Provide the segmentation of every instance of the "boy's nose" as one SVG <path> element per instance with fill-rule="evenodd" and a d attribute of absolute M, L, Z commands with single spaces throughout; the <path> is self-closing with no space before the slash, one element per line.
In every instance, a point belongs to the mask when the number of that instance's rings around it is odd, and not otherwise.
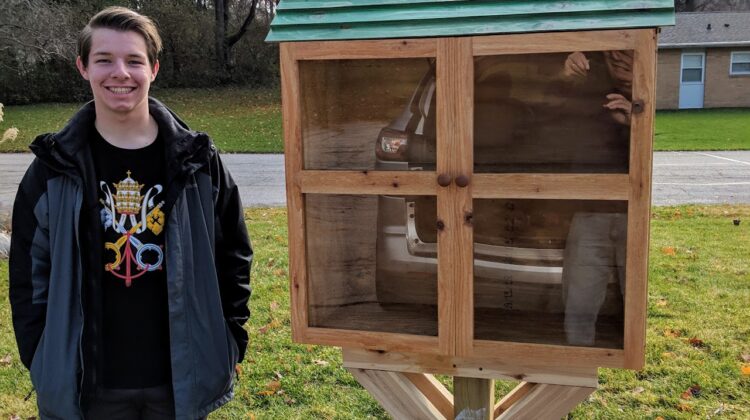
<path fill-rule="evenodd" d="M 124 62 L 119 60 L 115 62 L 115 65 L 112 71 L 111 76 L 115 78 L 127 78 L 129 77 L 129 73 L 128 73 Z"/>

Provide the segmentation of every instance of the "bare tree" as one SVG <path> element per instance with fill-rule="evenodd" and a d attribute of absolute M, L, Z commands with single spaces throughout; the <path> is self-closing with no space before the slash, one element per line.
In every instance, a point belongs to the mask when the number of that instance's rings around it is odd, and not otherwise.
<path fill-rule="evenodd" d="M 260 16 L 272 17 L 276 9 L 276 1 L 268 0 L 241 0 L 234 2 L 227 0 L 214 0 L 215 24 L 215 49 L 218 71 L 226 76 L 231 71 L 235 64 L 232 49 L 247 33 L 253 21 Z M 241 20 L 235 32 L 230 34 L 229 29 L 231 20 Z M 270 21 L 267 17 L 263 23 L 267 26 Z"/>
<path fill-rule="evenodd" d="M 70 7 L 62 2 L 47 2 L 43 0 L 2 0 L 0 4 L 0 50 L 12 58 L 12 60 L 3 60 L 0 65 L 9 69 L 21 72 L 39 62 L 44 62 L 56 57 L 67 59 L 72 59 L 75 55 L 76 33 L 70 30 L 69 20 L 72 15 Z"/>

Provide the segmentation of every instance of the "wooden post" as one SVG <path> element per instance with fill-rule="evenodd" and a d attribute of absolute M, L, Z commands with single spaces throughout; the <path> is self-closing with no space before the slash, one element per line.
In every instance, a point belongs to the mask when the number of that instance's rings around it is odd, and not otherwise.
<path fill-rule="evenodd" d="M 494 380 L 489 379 L 454 377 L 454 416 L 456 420 L 494 420 Z"/>

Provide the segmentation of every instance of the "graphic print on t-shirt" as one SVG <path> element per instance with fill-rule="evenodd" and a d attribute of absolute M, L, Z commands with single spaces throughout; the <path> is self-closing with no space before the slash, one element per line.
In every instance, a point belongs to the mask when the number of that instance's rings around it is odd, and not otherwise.
<path fill-rule="evenodd" d="M 113 185 L 115 191 L 114 195 L 105 181 L 100 181 L 100 188 L 104 197 L 100 201 L 103 206 L 100 217 L 106 231 L 111 228 L 116 233 L 122 235 L 114 242 L 105 242 L 105 251 L 111 251 L 114 255 L 114 261 L 105 264 L 105 270 L 124 281 L 126 287 L 130 287 L 134 279 L 142 276 L 147 272 L 162 269 L 163 257 L 162 247 L 155 244 L 143 242 L 143 238 L 138 237 L 148 229 L 155 235 L 160 235 L 163 229 L 165 217 L 161 209 L 164 202 L 155 203 L 155 199 L 163 190 L 162 186 L 158 184 L 148 188 L 142 196 L 144 185 L 140 184 L 131 177 L 131 171 L 127 171 L 126 178 Z"/>

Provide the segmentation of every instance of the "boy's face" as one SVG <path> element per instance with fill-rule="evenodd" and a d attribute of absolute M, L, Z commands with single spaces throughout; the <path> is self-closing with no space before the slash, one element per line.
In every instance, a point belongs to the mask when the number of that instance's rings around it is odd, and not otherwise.
<path fill-rule="evenodd" d="M 114 115 L 126 115 L 136 110 L 147 110 L 148 104 L 147 100 L 151 82 L 155 79 L 159 66 L 158 60 L 152 67 L 148 60 L 146 43 L 144 39 L 139 33 L 130 31 L 121 31 L 105 28 L 99 28 L 93 30 L 88 63 L 83 63 L 78 56 L 76 65 L 84 78 L 89 81 L 96 104 L 97 112 L 110 112 Z"/>

